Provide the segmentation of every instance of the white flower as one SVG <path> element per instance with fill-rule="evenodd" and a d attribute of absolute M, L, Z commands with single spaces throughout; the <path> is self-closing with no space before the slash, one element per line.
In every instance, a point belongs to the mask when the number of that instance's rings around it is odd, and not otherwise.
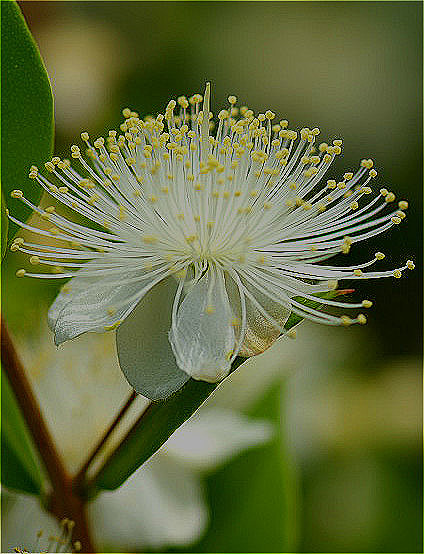
<path fill-rule="evenodd" d="M 48 230 L 14 221 L 33 232 L 64 241 L 62 246 L 49 246 L 16 240 L 11 248 L 30 254 L 30 262 L 54 269 L 54 273 L 33 273 L 20 269 L 16 275 L 46 278 L 70 278 L 50 309 L 49 320 L 57 345 L 90 330 L 100 332 L 118 327 L 118 352 L 122 369 L 137 391 L 134 365 L 146 348 L 136 329 L 148 306 L 147 293 L 163 283 L 162 294 L 168 297 L 161 326 L 149 340 L 152 352 L 168 350 L 167 329 L 173 354 L 157 361 L 157 371 L 163 371 L 163 382 L 176 381 L 169 388 L 178 389 L 190 377 L 215 383 L 227 375 L 236 356 L 250 356 L 264 351 L 284 331 L 283 326 L 291 311 L 310 320 L 331 325 L 366 323 L 365 315 L 336 317 L 306 305 L 302 300 L 315 300 L 314 294 L 335 289 L 339 280 L 400 276 L 403 269 L 414 266 L 409 260 L 403 268 L 378 272 L 364 270 L 385 256 L 378 252 L 372 260 L 353 266 L 329 266 L 324 261 L 340 252 L 348 253 L 352 245 L 387 230 L 405 218 L 406 200 L 391 208 L 396 195 L 384 189 L 368 200 L 370 180 L 377 176 L 372 160 L 362 160 L 356 172 L 347 172 L 338 180 L 322 181 L 334 158 L 341 153 L 341 140 L 315 145 L 319 129 L 288 130 L 285 120 L 274 126 L 272 111 L 256 115 L 248 107 L 235 108 L 236 98 L 229 96 L 230 109 L 219 111 L 216 133 L 211 135 L 209 83 L 204 96 L 178 97 L 179 113 L 173 113 L 178 103 L 171 99 L 164 114 L 142 120 L 127 108 L 121 136 L 111 130 L 107 139 L 98 138 L 91 143 L 87 132 L 80 135 L 88 147 L 86 162 L 78 146 L 71 146 L 71 156 L 79 163 L 78 172 L 67 159 L 54 158 L 44 166 L 54 179 L 53 183 L 32 166 L 30 175 L 57 201 L 96 224 L 94 229 L 57 214 L 53 206 L 43 209 L 36 207 L 17 190 L 11 193 L 52 223 Z M 328 298 L 321 302 L 329 307 L 350 308 L 370 307 L 372 302 L 347 303 Z"/>
<path fill-rule="evenodd" d="M 246 449 L 262 445 L 270 439 L 273 433 L 273 426 L 267 421 L 249 418 L 231 409 L 215 406 L 201 409 L 173 434 L 157 453 L 144 464 L 118 490 L 102 492 L 88 507 L 92 533 L 99 547 L 112 547 L 120 551 L 124 548 L 136 550 L 152 548 L 156 549 L 187 545 L 198 540 L 207 528 L 210 516 L 202 482 L 205 473 L 212 471 Z M 69 472 L 75 473 L 98 441 L 129 389 L 121 373 L 113 353 L 113 337 L 88 335 L 80 340 L 64 345 L 63 352 L 58 352 L 46 335 L 37 333 L 32 340 L 17 340 L 31 383 L 56 443 Z M 6 552 L 16 546 L 33 550 L 37 532 L 43 528 L 45 537 L 58 534 L 57 525 L 53 517 L 44 512 L 35 497 L 8 492 L 10 502 L 2 514 L 3 548 Z M 148 403 L 146 399 L 138 397 L 132 411 L 107 449 L 109 451 Z"/>

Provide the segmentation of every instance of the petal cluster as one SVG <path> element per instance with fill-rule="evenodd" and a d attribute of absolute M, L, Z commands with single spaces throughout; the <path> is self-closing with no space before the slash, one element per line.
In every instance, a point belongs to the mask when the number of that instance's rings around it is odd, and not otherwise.
<path fill-rule="evenodd" d="M 169 319 L 169 340 L 179 369 L 197 379 L 215 382 L 226 376 L 236 355 L 250 356 L 264 351 L 283 331 L 289 313 L 331 325 L 366 323 L 364 314 L 336 316 L 309 306 L 318 293 L 336 289 L 339 281 L 401 276 L 403 269 L 414 267 L 412 262 L 390 271 L 375 271 L 370 267 L 385 255 L 377 253 L 373 259 L 354 266 L 328 265 L 327 260 L 340 253 L 347 254 L 353 246 L 400 223 L 405 216 L 406 200 L 394 205 L 395 195 L 383 188 L 374 194 L 370 185 L 377 174 L 371 159 L 362 160 L 357 169 L 336 179 L 324 180 L 333 161 L 342 151 L 342 140 L 317 144 L 318 129 L 289 130 L 286 119 L 276 123 L 272 111 L 256 114 L 246 106 L 236 107 L 236 98 L 230 95 L 228 108 L 220 111 L 215 122 L 210 111 L 210 84 L 203 95 L 169 101 L 164 114 L 142 119 L 128 108 L 123 111 L 125 119 L 119 130 L 91 141 L 87 132 L 80 135 L 87 148 L 85 157 L 77 145 L 70 147 L 73 160 L 54 158 L 45 164 L 48 178 L 33 166 L 29 174 L 54 199 L 79 216 L 85 217 L 86 225 L 59 214 L 53 205 L 44 209 L 33 205 L 18 189 L 11 194 L 35 210 L 49 225 L 36 226 L 12 220 L 39 235 L 54 238 L 58 246 L 30 243 L 18 237 L 11 248 L 29 254 L 31 263 L 51 271 L 36 273 L 20 269 L 16 275 L 46 278 L 70 278 L 50 309 L 49 322 L 58 344 L 89 330 L 100 332 L 118 327 L 151 289 L 161 282 L 171 281 L 176 284 Z M 338 308 L 358 308 L 372 306 L 369 300 L 354 304 L 323 298 L 323 305 Z"/>

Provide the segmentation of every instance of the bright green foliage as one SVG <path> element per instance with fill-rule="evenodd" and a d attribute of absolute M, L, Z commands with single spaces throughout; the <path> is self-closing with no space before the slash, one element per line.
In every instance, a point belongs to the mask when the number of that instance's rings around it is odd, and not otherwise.
<path fill-rule="evenodd" d="M 21 413 L 7 379 L 2 370 L 1 381 L 1 462 L 1 485 L 26 493 L 38 494 L 42 493 L 43 473 L 37 455 Z"/>
<path fill-rule="evenodd" d="M 27 176 L 31 165 L 40 165 L 49 160 L 52 154 L 54 133 L 53 106 L 53 98 L 48 77 L 37 47 L 30 33 L 20 10 L 14 1 L 1 1 L 1 32 L 2 36 L 1 63 L 1 79 L 2 83 L 1 102 L 1 171 L 2 189 L 6 198 L 13 189 L 21 189 L 33 203 L 37 203 L 41 194 L 40 187 Z M 11 214 L 22 220 L 28 219 L 30 211 L 22 202 L 16 200 L 9 203 Z M 16 232 L 16 225 L 10 225 L 12 233 Z"/>

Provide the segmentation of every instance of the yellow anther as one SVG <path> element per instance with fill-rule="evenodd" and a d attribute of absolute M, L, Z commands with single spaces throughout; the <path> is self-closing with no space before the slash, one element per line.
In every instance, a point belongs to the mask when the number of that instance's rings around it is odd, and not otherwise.
<path fill-rule="evenodd" d="M 343 179 L 347 181 L 352 179 L 353 177 L 353 173 L 351 172 L 349 172 L 344 174 Z"/>
<path fill-rule="evenodd" d="M 402 220 L 400 217 L 394 216 L 391 219 L 392 223 L 396 224 L 400 224 Z"/>
<path fill-rule="evenodd" d="M 273 113 L 273 112 L 269 110 L 265 112 L 265 115 L 266 119 L 271 120 L 273 120 L 275 117 L 275 113 Z"/>
<path fill-rule="evenodd" d="M 381 189 L 380 190 L 380 194 L 383 196 L 385 196 L 389 194 L 389 191 L 387 189 L 383 188 Z"/>
<path fill-rule="evenodd" d="M 337 185 L 335 180 L 328 180 L 327 183 L 327 188 L 334 189 L 335 189 Z"/>
<path fill-rule="evenodd" d="M 304 172 L 305 177 L 309 178 L 317 174 L 318 173 L 318 169 L 316 167 L 312 167 L 310 168 Z"/>
<path fill-rule="evenodd" d="M 210 314 L 212 314 L 216 312 L 216 310 L 214 306 L 210 305 L 207 305 L 205 309 L 205 313 Z"/>
<path fill-rule="evenodd" d="M 408 260 L 406 263 L 407 268 L 411 270 L 415 269 L 415 265 L 413 261 L 412 260 Z"/>
<path fill-rule="evenodd" d="M 373 178 L 377 176 L 377 171 L 375 169 L 371 169 L 369 172 L 369 176 Z"/>
<path fill-rule="evenodd" d="M 346 183 L 343 181 L 341 181 L 337 183 L 337 187 L 338 189 L 342 189 L 346 188 Z"/>
<path fill-rule="evenodd" d="M 354 275 L 359 277 L 363 275 L 363 273 L 361 269 L 355 269 L 353 273 L 354 273 Z"/>
<path fill-rule="evenodd" d="M 233 95 L 230 95 L 228 98 L 228 102 L 232 105 L 234 105 L 237 101 L 237 97 Z"/>
<path fill-rule="evenodd" d="M 337 147 L 341 147 L 343 143 L 344 142 L 340 139 L 337 139 L 333 140 L 333 145 Z"/>
<path fill-rule="evenodd" d="M 362 306 L 365 308 L 369 308 L 373 305 L 372 301 L 368 300 L 363 300 L 362 302 Z"/>
<path fill-rule="evenodd" d="M 366 324 L 367 323 L 367 319 L 365 315 L 363 314 L 358 314 L 357 318 L 357 322 L 362 325 Z"/>
<path fill-rule="evenodd" d="M 22 190 L 16 189 L 10 193 L 10 195 L 11 197 L 16 199 L 23 198 L 23 194 Z"/>
<path fill-rule="evenodd" d="M 53 172 L 55 169 L 55 165 L 51 162 L 46 162 L 44 165 L 47 171 L 48 170 L 49 172 Z"/>
<path fill-rule="evenodd" d="M 335 146 L 333 149 L 333 153 L 336 155 L 339 155 L 341 152 L 341 148 L 339 146 Z"/>
<path fill-rule="evenodd" d="M 350 204 L 350 208 L 353 210 L 356 210 L 359 206 L 358 202 L 354 201 Z"/>
<path fill-rule="evenodd" d="M 372 189 L 369 187 L 363 187 L 359 190 L 364 194 L 370 194 L 372 193 Z"/>
<path fill-rule="evenodd" d="M 348 316 L 344 315 L 340 317 L 341 324 L 345 326 L 350 326 L 352 323 L 352 319 Z"/>
<path fill-rule="evenodd" d="M 401 278 L 402 274 L 400 270 L 398 269 L 397 269 L 393 271 L 393 276 L 396 278 Z"/>
<path fill-rule="evenodd" d="M 398 204 L 399 208 L 402 210 L 406 210 L 408 207 L 408 202 L 406 201 L 400 201 Z"/>
<path fill-rule="evenodd" d="M 377 260 L 381 260 L 385 258 L 385 254 L 381 252 L 377 252 L 376 254 L 375 252 L 375 257 Z"/>
<path fill-rule="evenodd" d="M 406 216 L 405 212 L 401 211 L 397 211 L 395 215 L 403 220 Z"/>
<path fill-rule="evenodd" d="M 388 202 L 393 202 L 395 199 L 395 194 L 393 192 L 389 192 L 385 197 L 385 201 Z"/>
<path fill-rule="evenodd" d="M 16 276 L 19 277 L 23 277 L 25 275 L 26 271 L 25 269 L 20 269 L 16 271 Z"/>
<path fill-rule="evenodd" d="M 34 255 L 30 257 L 29 260 L 32 265 L 36 265 L 40 263 L 40 258 L 38 256 Z"/>

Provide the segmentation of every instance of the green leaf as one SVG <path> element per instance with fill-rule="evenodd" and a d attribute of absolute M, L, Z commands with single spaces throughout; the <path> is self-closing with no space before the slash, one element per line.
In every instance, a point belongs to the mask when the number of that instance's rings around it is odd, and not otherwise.
<path fill-rule="evenodd" d="M 118 487 L 152 455 L 156 452 L 178 427 L 184 423 L 200 406 L 218 385 L 189 379 L 185 385 L 173 395 L 164 400 L 158 401 L 151 404 L 143 417 L 136 423 L 127 436 L 107 461 L 98 474 L 94 484 L 94 488 L 106 489 L 110 490 Z M 297 316 L 291 315 L 284 327 L 288 330 L 303 320 Z M 233 363 L 232 372 L 244 362 L 246 358 L 237 357 Z M 318 295 L 321 298 L 325 297 L 330 298 L 338 294 L 338 290 Z M 319 301 L 304 300 L 305 304 L 316 307 L 320 305 Z"/>
<path fill-rule="evenodd" d="M 249 412 L 250 416 L 266 419 L 275 424 L 275 435 L 272 441 L 259 448 L 251 449 L 208 477 L 207 482 L 207 496 L 212 516 L 210 527 L 202 540 L 189 549 L 193 552 L 295 552 L 296 528 L 295 522 L 296 498 L 296 479 L 283 432 L 284 428 L 284 416 L 281 412 L 282 408 L 282 384 L 278 383 L 272 387 L 254 410 Z"/>
<path fill-rule="evenodd" d="M 1 70 L 2 91 L 1 96 L 1 132 L 2 189 L 6 197 L 14 189 L 20 189 L 36 205 L 41 195 L 41 188 L 35 181 L 28 178 L 29 169 L 32 164 L 39 165 L 49 160 L 52 154 L 54 132 L 53 109 L 53 97 L 48 77 L 37 47 L 26 24 L 20 9 L 14 1 L 1 1 L 1 29 L 2 37 Z M 27 219 L 31 211 L 20 201 L 15 199 L 10 209 L 12 215 L 22 220 Z M 14 233 L 17 227 L 13 223 L 10 230 Z"/>
<path fill-rule="evenodd" d="M 6 209 L 7 209 L 5 200 L 2 191 L 1 194 L 1 256 L 3 260 L 5 254 L 7 246 L 8 238 L 8 225 L 9 221 L 7 215 Z"/>
<path fill-rule="evenodd" d="M 1 418 L 2 422 L 1 431 L 1 483 L 5 486 L 20 491 L 33 494 L 38 494 L 42 493 L 43 475 L 42 468 L 32 441 L 9 383 L 2 369 L 1 382 Z"/>

